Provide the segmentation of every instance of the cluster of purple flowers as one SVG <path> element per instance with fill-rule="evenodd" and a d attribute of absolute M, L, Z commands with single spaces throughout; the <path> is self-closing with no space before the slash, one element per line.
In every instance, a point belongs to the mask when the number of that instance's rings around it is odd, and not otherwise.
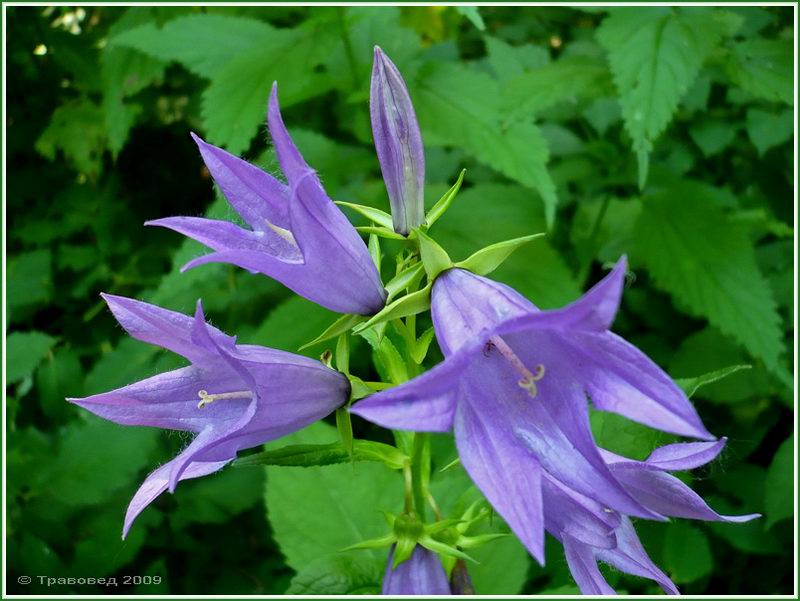
<path fill-rule="evenodd" d="M 367 396 L 353 405 L 350 412 L 386 428 L 419 432 L 454 432 L 460 461 L 477 487 L 536 560 L 543 564 L 545 531 L 561 541 L 571 572 L 584 594 L 614 594 L 597 567 L 601 561 L 629 574 L 652 579 L 668 593 L 678 593 L 673 583 L 648 557 L 634 530 L 632 518 L 665 521 L 668 517 L 743 522 L 758 516 L 727 517 L 717 513 L 670 471 L 690 470 L 714 460 L 726 442 L 709 434 L 685 393 L 642 352 L 609 330 L 619 307 L 627 270 L 624 256 L 607 276 L 577 301 L 559 310 L 542 311 L 511 288 L 451 264 L 429 275 L 431 315 L 444 362 L 410 381 Z M 148 476 L 130 503 L 122 530 L 125 537 L 136 517 L 165 490 L 174 491 L 179 481 L 212 474 L 233 460 L 240 450 L 255 447 L 309 425 L 353 401 L 351 379 L 322 362 L 261 346 L 243 345 L 206 322 L 199 300 L 193 318 L 133 299 L 103 295 L 116 318 L 131 336 L 183 355 L 191 365 L 113 391 L 71 401 L 104 418 L 125 425 L 149 426 L 192 432 L 196 437 L 181 453 Z M 316 173 L 305 162 L 283 124 L 275 85 L 269 98 L 268 126 L 286 183 L 195 136 L 201 154 L 214 180 L 249 228 L 222 221 L 192 217 L 169 217 L 147 223 L 175 230 L 208 246 L 213 252 L 189 262 L 183 269 L 221 261 L 276 279 L 296 293 L 336 312 L 371 317 L 385 309 L 387 296 L 379 271 L 360 235 L 326 193 Z M 376 47 L 370 102 L 374 140 L 391 207 L 393 231 L 418 248 L 424 226 L 424 156 L 419 128 L 408 91 L 396 66 Z M 395 557 L 401 543 L 394 538 L 383 586 L 384 594 L 450 594 L 468 579 L 460 562 L 447 568 L 436 550 L 448 548 L 428 533 L 425 540 L 404 541 L 404 558 Z M 597 447 L 589 426 L 589 404 L 663 431 L 704 441 L 670 444 L 657 449 L 643 462 L 619 456 Z"/>

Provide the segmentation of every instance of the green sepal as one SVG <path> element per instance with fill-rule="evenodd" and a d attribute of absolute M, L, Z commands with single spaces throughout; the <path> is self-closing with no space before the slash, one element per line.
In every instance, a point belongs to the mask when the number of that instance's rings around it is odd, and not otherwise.
<path fill-rule="evenodd" d="M 429 550 L 439 554 L 466 560 L 475 563 L 479 563 L 479 562 L 467 554 L 451 546 L 436 540 L 429 536 L 425 535 L 418 540 L 419 544 Z"/>
<path fill-rule="evenodd" d="M 391 546 L 396 540 L 393 534 L 384 535 L 386 536 L 366 540 L 343 548 L 338 551 L 343 552 L 354 550 L 366 550 L 377 549 L 389 546 Z"/>
<path fill-rule="evenodd" d="M 301 346 L 299 350 L 303 350 L 322 342 L 329 340 L 347 332 L 355 326 L 369 318 L 367 316 L 352 314 L 344 314 L 335 321 L 321 334 L 313 340 Z"/>
<path fill-rule="evenodd" d="M 456 182 L 434 205 L 427 214 L 425 222 L 428 229 L 446 212 L 452 203 L 460 189 L 467 169 L 462 169 Z"/>
<path fill-rule="evenodd" d="M 399 538 L 396 542 L 393 559 L 393 569 L 395 569 L 402 563 L 410 558 L 417 543 L 415 541 L 408 538 Z"/>
<path fill-rule="evenodd" d="M 478 251 L 463 261 L 456 263 L 455 266 L 472 272 L 478 275 L 487 275 L 493 271 L 498 267 L 515 251 L 519 248 L 535 239 L 544 235 L 540 233 L 496 243 L 488 246 Z"/>
<path fill-rule="evenodd" d="M 391 301 L 396 295 L 412 286 L 413 284 L 418 283 L 424 273 L 424 267 L 421 263 L 417 263 L 403 270 L 384 286 L 388 294 L 388 300 Z"/>
<path fill-rule="evenodd" d="M 443 531 L 453 527 L 461 523 L 460 519 L 450 518 L 452 519 L 445 519 L 429 524 L 425 525 L 425 531 L 429 534 L 436 534 Z"/>
<path fill-rule="evenodd" d="M 349 373 L 349 357 L 350 353 L 349 348 L 349 338 L 347 334 L 340 334 L 337 340 L 336 353 L 335 351 L 336 369 L 347 376 Z"/>
<path fill-rule="evenodd" d="M 381 210 L 372 207 L 341 201 L 335 201 L 335 204 L 349 208 L 360 214 L 376 224 L 385 228 L 391 229 L 393 228 L 393 224 L 391 215 Z"/>
<path fill-rule="evenodd" d="M 442 272 L 452 267 L 453 263 L 446 251 L 429 236 L 420 229 L 413 230 L 419 242 L 420 256 L 429 281 L 431 282 Z"/>
<path fill-rule="evenodd" d="M 430 283 L 420 290 L 402 297 L 394 301 L 388 305 L 382 310 L 367 321 L 354 328 L 354 332 L 359 334 L 368 328 L 391 321 L 391 320 L 421 313 L 430 308 L 430 293 L 432 285 Z"/>
<path fill-rule="evenodd" d="M 369 252 L 380 276 L 382 257 L 379 238 L 376 234 L 370 234 L 368 242 L 368 246 Z"/>
<path fill-rule="evenodd" d="M 247 456 L 236 460 L 232 465 L 240 467 L 263 465 L 290 467 L 307 467 L 333 465 L 350 462 L 351 457 L 344 445 L 340 442 L 326 444 L 314 444 L 292 445 Z M 402 469 L 409 457 L 394 447 L 386 444 L 373 441 L 354 439 L 353 445 L 352 461 L 373 461 L 382 463 L 391 469 Z"/>
<path fill-rule="evenodd" d="M 346 407 L 341 407 L 336 410 L 336 423 L 340 438 L 340 442 L 348 454 L 350 461 L 354 463 L 354 442 L 351 417 Z"/>
<path fill-rule="evenodd" d="M 509 536 L 509 533 L 491 533 L 489 534 L 485 534 L 468 537 L 463 535 L 458 538 L 457 545 L 462 548 L 474 548 L 495 540 Z"/>
<path fill-rule="evenodd" d="M 461 464 L 461 460 L 460 457 L 456 457 L 455 459 L 439 470 L 439 473 L 443 473 Z"/>
<path fill-rule="evenodd" d="M 351 403 L 358 400 L 366 397 L 374 393 L 377 389 L 371 386 L 366 382 L 360 378 L 351 374 L 347 375 L 351 387 L 350 400 Z"/>
<path fill-rule="evenodd" d="M 431 343 L 435 335 L 435 331 L 433 327 L 430 327 L 417 339 L 410 351 L 411 358 L 418 366 L 422 363 L 427 355 Z"/>
<path fill-rule="evenodd" d="M 392 229 L 379 226 L 357 226 L 355 229 L 360 232 L 385 238 L 405 241 L 407 238 L 397 233 Z"/>
<path fill-rule="evenodd" d="M 680 379 L 674 381 L 681 387 L 688 397 L 691 397 L 700 387 L 720 380 L 741 370 L 751 369 L 752 366 L 747 364 L 731 366 L 703 374 L 696 377 Z"/>

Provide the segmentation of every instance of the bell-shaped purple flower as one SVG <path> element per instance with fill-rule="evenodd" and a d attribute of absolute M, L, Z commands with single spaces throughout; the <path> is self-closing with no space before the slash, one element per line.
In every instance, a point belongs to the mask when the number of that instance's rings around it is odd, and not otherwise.
<path fill-rule="evenodd" d="M 402 385 L 371 396 L 354 405 L 352 412 L 386 427 L 420 431 L 447 431 L 453 428 L 461 460 L 469 475 L 535 558 L 544 563 L 544 525 L 541 482 L 548 478 L 593 500 L 605 509 L 636 517 L 664 519 L 626 489 L 606 464 L 594 442 L 589 426 L 587 396 L 598 409 L 613 411 L 656 428 L 684 435 L 713 440 L 686 396 L 665 373 L 637 349 L 608 330 L 620 303 L 626 265 L 624 257 L 609 275 L 576 302 L 557 311 L 541 311 L 509 287 L 459 269 L 446 270 L 435 281 L 432 294 L 432 313 L 437 339 L 446 359 L 441 365 Z"/>
<path fill-rule="evenodd" d="M 405 235 L 424 222 L 424 195 L 425 161 L 421 134 L 413 106 L 407 88 L 400 72 L 391 60 L 376 45 L 372 73 L 370 95 L 370 112 L 374 141 L 390 203 L 395 232 Z"/>
<path fill-rule="evenodd" d="M 248 229 L 229 222 L 195 217 L 171 217 L 150 221 L 145 224 L 169 228 L 196 240 L 214 250 L 211 254 L 189 261 L 182 270 L 213 262 L 225 262 L 272 277 L 302 296 L 334 311 L 368 315 L 376 313 L 384 306 L 386 295 L 379 274 L 360 235 L 325 192 L 316 173 L 306 164 L 285 128 L 279 109 L 276 83 L 269 100 L 268 125 L 287 185 L 256 167 L 193 135 L 208 169 L 233 207 L 248 225 Z"/>
<path fill-rule="evenodd" d="M 254 447 L 302 428 L 326 416 L 347 401 L 350 387 L 346 377 L 315 360 L 281 351 L 253 345 L 237 345 L 235 339 L 206 324 L 199 300 L 194 318 L 146 303 L 112 295 L 102 295 L 117 319 L 132 337 L 178 353 L 190 361 L 190 366 L 154 376 L 116 390 L 70 401 L 105 419 L 124 425 L 148 426 L 196 433 L 194 439 L 181 453 L 149 475 L 132 499 L 126 514 L 123 532 L 124 537 L 140 512 L 165 490 L 174 491 L 179 481 L 214 473 L 235 458 L 239 450 Z"/>
<path fill-rule="evenodd" d="M 678 590 L 668 577 L 650 559 L 638 538 L 629 518 L 614 511 L 608 511 L 591 499 L 548 478 L 543 487 L 546 527 L 551 534 L 562 542 L 570 570 L 583 593 L 594 595 L 615 594 L 598 569 L 598 561 L 608 564 L 626 573 L 654 580 L 669 594 L 678 594 Z M 725 445 L 725 438 L 715 442 L 699 443 L 677 443 L 658 448 L 644 461 L 631 460 L 603 450 L 601 452 L 612 471 L 633 495 L 648 508 L 666 516 L 737 523 L 744 522 L 757 518 L 758 514 L 739 516 L 724 516 L 711 509 L 704 500 L 680 480 L 665 472 L 675 470 L 688 470 L 704 465 L 715 458 Z"/>
<path fill-rule="evenodd" d="M 417 544 L 408 560 L 393 568 L 394 547 L 390 553 L 382 585 L 382 595 L 452 595 L 446 572 L 438 555 Z"/>

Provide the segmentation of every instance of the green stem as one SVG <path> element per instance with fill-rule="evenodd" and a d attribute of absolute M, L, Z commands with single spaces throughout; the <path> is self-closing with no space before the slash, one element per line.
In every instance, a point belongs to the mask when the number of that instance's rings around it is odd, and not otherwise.
<path fill-rule="evenodd" d="M 425 519 L 426 507 L 429 495 L 428 488 L 430 477 L 430 439 L 427 433 L 419 432 L 415 434 L 412 457 L 412 483 L 414 502 L 417 513 L 424 522 Z"/>

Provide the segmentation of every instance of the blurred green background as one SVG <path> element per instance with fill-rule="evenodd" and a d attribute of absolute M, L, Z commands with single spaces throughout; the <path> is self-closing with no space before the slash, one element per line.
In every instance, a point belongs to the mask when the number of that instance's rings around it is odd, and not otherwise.
<path fill-rule="evenodd" d="M 292 350 L 316 336 L 334 317 L 267 279 L 221 264 L 178 274 L 180 264 L 206 251 L 170 232 L 141 227 L 148 218 L 206 213 L 236 219 L 215 191 L 190 136 L 190 130 L 277 173 L 263 122 L 270 82 L 279 80 L 285 122 L 333 198 L 382 207 L 388 206 L 369 130 L 368 89 L 373 45 L 379 43 L 404 73 L 421 122 L 427 157 L 428 201 L 435 201 L 465 167 L 468 175 L 453 208 L 431 231 L 456 259 L 497 240 L 549 230 L 495 274 L 544 308 L 575 300 L 620 254 L 627 253 L 636 280 L 628 287 L 614 330 L 636 343 L 677 379 L 735 365 L 753 366 L 696 392 L 695 402 L 710 431 L 731 440 L 718 462 L 685 478 L 720 511 L 764 513 L 764 518 L 744 525 L 639 522 L 638 528 L 651 557 L 688 593 L 790 593 L 792 585 L 792 337 L 793 89 L 791 8 L 600 8 L 308 7 L 8 7 L 7 53 L 8 437 L 8 592 L 17 593 L 267 594 L 374 592 L 379 585 L 382 553 L 336 551 L 382 530 L 378 509 L 394 509 L 400 500 L 398 475 L 368 464 L 324 468 L 229 468 L 212 477 L 182 483 L 175 495 L 165 494 L 142 515 L 126 542 L 119 539 L 125 507 L 146 474 L 188 444 L 185 435 L 102 423 L 63 400 L 107 390 L 179 365 L 177 357 L 126 338 L 98 297 L 100 291 L 131 296 L 189 313 L 200 296 L 213 323 L 242 340 Z M 481 566 L 471 568 L 479 593 L 576 592 L 558 544 L 548 541 L 548 566 L 539 568 L 510 537 L 480 549 Z M 612 416 L 595 414 L 592 421 L 599 444 L 641 458 L 667 437 Z M 461 470 L 437 477 L 437 494 L 449 507 L 469 485 Z M 119 587 L 39 583 L 38 577 L 117 577 Z M 368 377 L 383 368 L 363 344 L 354 350 L 354 372 Z M 618 591 L 655 593 L 652 583 L 607 572 Z M 331 441 L 336 434 L 322 423 L 292 439 Z M 434 459 L 442 466 L 454 456 L 449 437 L 439 437 Z M 359 420 L 358 436 L 386 436 Z M 124 576 L 160 576 L 158 584 L 124 580 Z"/>

